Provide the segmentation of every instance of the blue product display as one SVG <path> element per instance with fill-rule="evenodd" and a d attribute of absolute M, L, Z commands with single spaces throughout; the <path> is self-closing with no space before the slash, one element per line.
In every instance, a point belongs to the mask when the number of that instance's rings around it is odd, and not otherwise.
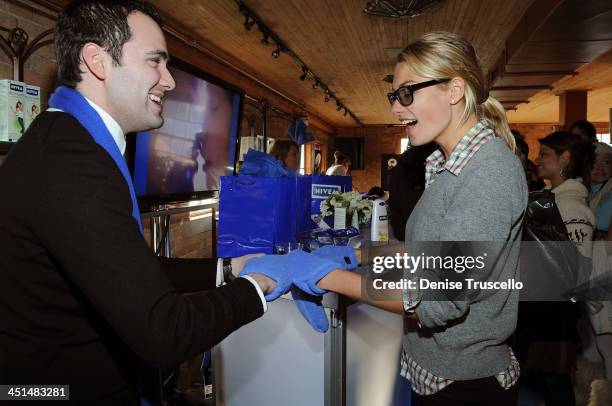
<path fill-rule="evenodd" d="M 349 246 L 353 248 L 358 247 L 358 243 L 363 240 L 363 238 L 357 229 L 351 226 L 342 230 L 327 229 L 327 230 L 318 229 L 299 234 L 297 239 L 304 247 L 308 251 L 315 251 L 321 247 L 330 245 L 339 246 Z"/>
<path fill-rule="evenodd" d="M 236 176 L 221 178 L 221 187 L 219 204 L 218 255 L 222 257 L 236 257 L 252 253 L 273 253 L 275 245 L 295 243 L 297 234 L 309 230 L 310 222 L 310 179 L 306 177 L 269 177 Z"/>
<path fill-rule="evenodd" d="M 352 191 L 352 177 L 348 176 L 336 176 L 314 175 L 310 177 L 311 179 L 311 215 L 316 216 L 321 214 L 320 207 L 321 202 L 334 192 L 342 193 Z M 330 221 L 328 218 L 326 222 Z M 327 223 L 331 226 L 332 224 Z"/>
<path fill-rule="evenodd" d="M 249 149 L 244 157 L 244 161 L 240 169 L 239 174 L 241 176 L 275 177 L 296 177 L 297 173 L 292 170 L 285 167 L 282 161 L 278 160 L 266 153 L 252 149 Z"/>

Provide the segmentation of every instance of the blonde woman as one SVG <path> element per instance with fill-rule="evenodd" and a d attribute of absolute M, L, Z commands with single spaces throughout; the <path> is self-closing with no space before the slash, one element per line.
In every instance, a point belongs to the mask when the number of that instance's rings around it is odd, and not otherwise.
<path fill-rule="evenodd" d="M 393 91 L 388 95 L 392 112 L 404 126 L 411 145 L 423 145 L 432 141 L 440 147 L 426 160 L 426 189 L 407 222 L 405 246 L 407 254 L 420 255 L 419 245 L 428 241 L 462 241 L 499 242 L 506 248 L 489 254 L 493 273 L 503 280 L 517 277 L 520 242 L 520 220 L 527 203 L 527 186 L 521 164 L 513 152 L 515 144 L 502 106 L 489 95 L 484 76 L 473 48 L 465 38 L 446 32 L 432 32 L 408 45 L 398 57 L 393 78 Z M 421 395 L 424 405 L 516 405 L 516 385 L 519 375 L 518 363 L 506 342 L 515 329 L 519 292 L 512 290 L 496 290 L 456 300 L 435 300 L 436 293 L 405 289 L 395 300 L 373 301 L 361 295 L 361 276 L 342 270 L 334 270 L 320 280 L 318 286 L 405 316 L 405 333 L 403 338 L 402 375 L 410 380 L 414 391 Z"/>

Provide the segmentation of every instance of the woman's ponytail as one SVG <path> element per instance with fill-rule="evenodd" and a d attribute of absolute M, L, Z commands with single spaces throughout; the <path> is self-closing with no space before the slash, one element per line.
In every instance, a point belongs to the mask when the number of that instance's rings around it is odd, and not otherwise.
<path fill-rule="evenodd" d="M 515 152 L 516 143 L 508 123 L 505 110 L 499 101 L 489 95 L 486 100 L 477 107 L 479 119 L 485 122 L 495 133 L 499 137 L 503 139 L 511 150 Z"/>

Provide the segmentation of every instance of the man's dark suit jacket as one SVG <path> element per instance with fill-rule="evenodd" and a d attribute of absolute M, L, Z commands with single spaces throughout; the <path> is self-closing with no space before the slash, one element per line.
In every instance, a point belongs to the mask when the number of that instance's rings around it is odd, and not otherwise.
<path fill-rule="evenodd" d="M 71 115 L 60 112 L 46 112 L 41 114 L 7 156 L 0 168 L 0 384 L 70 384 L 70 398 L 85 404 L 119 404 L 135 402 L 139 367 L 142 360 L 153 366 L 174 366 L 189 358 L 210 348 L 239 327 L 261 316 L 263 312 L 261 300 L 254 286 L 248 280 L 240 278 L 226 286 L 215 288 L 216 259 L 198 260 L 161 259 L 153 255 L 142 236 L 132 214 L 132 204 L 127 184 L 112 159 Z M 208 290 L 187 295 L 180 292 Z"/>

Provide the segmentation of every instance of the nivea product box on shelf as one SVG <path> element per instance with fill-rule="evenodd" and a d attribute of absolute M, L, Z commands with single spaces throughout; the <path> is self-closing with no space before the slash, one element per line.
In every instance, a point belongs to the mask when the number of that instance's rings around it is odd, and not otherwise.
<path fill-rule="evenodd" d="M 40 112 L 41 104 L 40 87 L 27 84 L 25 91 L 25 116 L 26 130 Z"/>
<path fill-rule="evenodd" d="M 15 142 L 22 136 L 26 129 L 25 114 L 25 94 L 26 84 L 21 82 L 8 79 L 0 80 L 0 141 L 9 142 Z"/>

